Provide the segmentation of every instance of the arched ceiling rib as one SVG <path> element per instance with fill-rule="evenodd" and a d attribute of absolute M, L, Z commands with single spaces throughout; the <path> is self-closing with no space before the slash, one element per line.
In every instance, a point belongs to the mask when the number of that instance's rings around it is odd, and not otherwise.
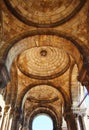
<path fill-rule="evenodd" d="M 47 103 L 47 104 L 52 102 L 56 102 L 56 101 L 60 100 L 60 104 L 61 102 L 63 106 L 64 104 L 64 100 L 61 94 L 57 89 L 52 86 L 46 85 L 42 84 L 44 85 L 38 85 L 30 89 L 29 90 L 24 96 L 22 102 L 22 109 L 24 109 L 24 105 L 27 99 L 28 100 L 30 104 L 31 102 L 36 103 L 43 103 L 43 104 Z"/>
<path fill-rule="evenodd" d="M 46 32 L 42 32 L 42 34 L 40 31 L 36 32 L 29 34 L 29 33 L 18 38 L 18 39 L 11 41 L 11 42 L 8 47 L 7 47 L 3 56 L 4 59 L 6 63 L 6 65 L 8 61 L 10 65 L 13 60 L 13 58 L 16 58 L 14 57 L 22 52 L 20 51 L 24 51 L 25 49 L 34 47 L 39 46 L 44 46 L 48 45 L 46 46 L 50 45 L 52 46 L 61 48 L 61 47 L 65 50 L 67 51 L 65 52 L 71 53 L 75 58 L 77 63 L 82 57 L 80 57 L 83 56 L 84 56 L 85 59 L 85 54 L 85 53 L 82 47 L 74 40 L 69 37 L 63 35 L 59 33 L 49 32 L 50 31 Z M 73 54 L 78 52 L 79 53 L 77 49 L 78 48 L 80 52 L 79 56 L 80 54 L 81 56 L 78 57 L 75 56 L 77 55 Z M 39 34 L 37 37 L 37 33 Z M 40 40 L 43 39 L 43 41 Z M 19 39 L 21 38 L 22 40 Z M 23 40 L 22 38 L 23 36 Z M 56 38 L 56 42 L 55 40 Z M 32 39 L 34 40 L 31 40 Z M 73 49 L 74 48 L 76 49 Z M 74 51 L 75 50 L 77 51 Z M 9 68 L 9 65 L 8 66 Z"/>
<path fill-rule="evenodd" d="M 44 29 L 42 33 L 42 30 L 37 30 L 39 31 L 33 31 L 31 34 L 30 32 L 23 35 L 17 38 L 12 40 L 8 47 L 7 47 L 3 56 L 4 59 L 3 59 L 6 65 L 8 72 L 10 72 L 10 68 L 13 61 L 15 57 L 16 57 L 23 51 L 30 48 L 40 46 L 51 46 L 63 49 L 67 53 L 71 55 L 75 60 L 77 64 L 80 69 L 80 71 L 83 63 L 83 58 L 86 59 L 86 54 L 85 50 L 83 50 L 82 46 L 81 46 L 74 40 L 72 38 L 62 34 L 54 31 L 52 32 L 45 30 Z M 76 56 L 77 54 L 77 58 Z M 40 35 L 37 35 L 38 34 Z"/>
<path fill-rule="evenodd" d="M 29 25 L 35 26 L 38 27 L 50 27 L 59 25 L 64 23 L 73 17 L 82 7 L 86 1 L 87 0 L 60 0 L 62 1 L 56 0 L 29 0 L 31 1 L 27 0 L 14 0 L 16 1 L 12 0 L 4 0 L 6 4 L 12 13 L 19 19 L 25 23 Z"/>

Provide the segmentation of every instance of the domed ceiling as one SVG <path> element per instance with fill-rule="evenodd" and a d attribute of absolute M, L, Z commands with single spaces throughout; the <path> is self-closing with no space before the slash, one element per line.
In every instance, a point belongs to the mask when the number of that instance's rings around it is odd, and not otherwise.
<path fill-rule="evenodd" d="M 69 57 L 66 52 L 61 49 L 55 47 L 47 46 L 43 46 L 41 47 L 34 47 L 25 51 L 22 53 L 21 54 L 18 59 L 18 66 L 21 71 L 25 74 L 29 76 L 37 78 L 38 77 L 42 79 L 47 78 L 47 79 L 49 78 L 53 78 L 57 76 L 58 76 L 63 73 L 68 69 L 69 65 Z"/>
<path fill-rule="evenodd" d="M 48 26 L 53 26 L 61 24 L 65 22 L 77 13 L 81 7 L 82 7 L 86 0 L 4 0 L 9 8 L 12 12 L 14 15 L 27 24 L 41 27 Z"/>

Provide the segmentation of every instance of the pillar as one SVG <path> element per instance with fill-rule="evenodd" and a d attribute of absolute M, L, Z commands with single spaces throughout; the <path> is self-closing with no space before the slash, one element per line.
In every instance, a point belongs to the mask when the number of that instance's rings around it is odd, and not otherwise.
<path fill-rule="evenodd" d="M 84 127 L 83 120 L 81 115 L 78 116 L 80 127 L 81 130 L 85 130 Z"/>
<path fill-rule="evenodd" d="M 86 111 L 87 110 L 83 108 L 79 108 L 79 106 L 77 109 L 77 107 L 74 109 L 73 110 L 74 115 L 76 115 L 76 119 L 78 130 L 86 130 L 85 127 L 84 120 L 83 119 L 85 115 Z"/>
<path fill-rule="evenodd" d="M 70 110 L 68 113 L 67 111 L 64 115 L 64 117 L 66 121 L 68 130 L 79 130 L 77 128 L 77 124 L 74 116 L 72 112 Z"/>
<path fill-rule="evenodd" d="M 12 121 L 11 130 L 18 130 L 18 123 L 20 119 L 21 110 L 20 112 L 19 109 L 15 109 L 14 111 L 13 109 L 13 117 Z"/>
<path fill-rule="evenodd" d="M 9 116 L 9 120 L 7 130 L 11 130 L 12 119 L 13 115 L 13 111 L 14 110 L 10 109 Z"/>
<path fill-rule="evenodd" d="M 1 129 L 2 130 L 8 130 L 7 127 L 8 127 L 9 119 L 10 106 L 11 105 L 6 105 L 4 109 L 4 113 L 2 122 Z"/>

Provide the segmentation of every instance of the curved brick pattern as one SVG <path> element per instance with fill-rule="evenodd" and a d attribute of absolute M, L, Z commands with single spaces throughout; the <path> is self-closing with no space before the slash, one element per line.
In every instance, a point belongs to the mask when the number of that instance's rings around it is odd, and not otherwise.
<path fill-rule="evenodd" d="M 66 52 L 61 49 L 55 47 L 47 46 L 44 46 L 40 47 L 34 47 L 25 51 L 19 56 L 18 61 L 18 66 L 22 72 L 26 74 L 34 77 L 34 75 L 36 79 L 37 77 L 44 78 L 48 77 L 47 78 L 51 76 L 51 78 L 54 77 L 58 76 L 64 72 L 69 66 L 69 57 L 66 53 Z"/>
<path fill-rule="evenodd" d="M 33 25 L 36 26 L 45 27 L 43 26 L 47 27 L 45 25 L 49 26 L 53 26 L 59 24 L 61 24 L 65 22 L 78 12 L 81 7 L 82 7 L 85 2 L 85 0 L 80 0 L 82 1 L 78 0 L 77 1 L 75 0 L 22 0 L 24 1 L 20 0 L 5 0 L 6 3 L 14 15 L 23 21 L 27 24 Z"/>

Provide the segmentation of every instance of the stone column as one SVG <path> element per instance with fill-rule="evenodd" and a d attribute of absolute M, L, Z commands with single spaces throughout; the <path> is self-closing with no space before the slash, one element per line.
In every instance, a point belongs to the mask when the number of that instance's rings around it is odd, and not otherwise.
<path fill-rule="evenodd" d="M 7 127 L 8 127 L 9 119 L 10 106 L 11 105 L 6 105 L 4 109 L 4 113 L 2 122 L 1 129 L 2 130 L 8 130 Z"/>
<path fill-rule="evenodd" d="M 86 130 L 85 127 L 85 125 L 83 119 L 85 115 L 86 109 L 82 108 L 77 108 L 73 109 L 73 111 L 74 115 L 76 115 L 76 119 L 78 130 Z"/>
<path fill-rule="evenodd" d="M 67 111 L 64 115 L 64 117 L 66 121 L 68 130 L 79 130 L 77 128 L 77 124 L 74 116 L 72 112 L 70 110 L 68 113 Z"/>
<path fill-rule="evenodd" d="M 11 130 L 12 120 L 13 114 L 13 110 L 11 108 L 9 114 L 9 119 L 8 123 L 7 130 Z"/>
<path fill-rule="evenodd" d="M 80 127 L 81 130 L 85 130 L 84 126 L 83 117 L 80 115 L 78 116 Z"/>
<path fill-rule="evenodd" d="M 20 119 L 20 116 L 21 112 L 17 107 L 14 111 L 13 109 L 13 117 L 12 121 L 11 130 L 18 130 L 18 123 Z"/>
<path fill-rule="evenodd" d="M 9 119 L 9 123 L 7 129 L 7 130 L 11 130 L 12 118 Z"/>
<path fill-rule="evenodd" d="M 79 118 L 78 120 L 78 115 L 77 114 L 73 114 L 75 115 L 75 119 L 77 124 L 77 130 L 81 130 L 80 127 Z"/>
<path fill-rule="evenodd" d="M 77 129 L 80 130 L 86 130 L 85 127 L 83 119 L 83 116 L 76 114 L 76 119 L 75 117 L 77 124 Z"/>
<path fill-rule="evenodd" d="M 26 117 L 25 120 L 23 119 L 24 120 L 23 123 L 22 130 L 29 130 L 28 126 L 28 122 Z"/>

